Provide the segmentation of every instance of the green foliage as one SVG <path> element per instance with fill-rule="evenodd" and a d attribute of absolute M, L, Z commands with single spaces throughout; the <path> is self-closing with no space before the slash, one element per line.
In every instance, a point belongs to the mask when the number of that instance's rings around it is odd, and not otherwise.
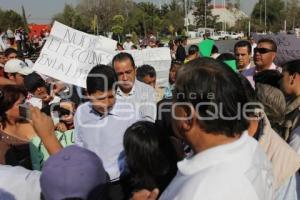
<path fill-rule="evenodd" d="M 283 29 L 283 22 L 285 18 L 284 15 L 284 2 L 281 0 L 268 0 L 267 3 L 267 21 L 266 19 L 267 25 L 266 30 L 268 31 L 277 32 Z M 265 16 L 265 0 L 260 0 L 255 6 L 253 11 L 252 14 L 254 29 L 258 31 L 263 30 L 265 30 L 264 22 Z"/>
<path fill-rule="evenodd" d="M 5 11 L 0 8 L 0 28 L 3 30 L 8 30 L 6 29 L 11 28 L 13 30 L 17 29 L 17 28 L 22 26 L 24 25 L 23 20 L 20 14 L 19 14 L 12 10 L 9 10 Z"/>
<path fill-rule="evenodd" d="M 155 34 L 159 33 L 166 34 L 175 34 L 176 31 L 180 35 L 184 27 L 184 12 L 182 4 L 182 0 L 173 0 L 170 5 L 162 5 L 161 8 L 154 4 L 149 2 L 144 2 L 136 3 L 132 0 L 81 0 L 78 6 L 74 7 L 66 5 L 62 13 L 57 14 L 53 19 L 80 30 L 84 30 L 88 32 L 95 33 L 95 27 L 98 27 L 100 33 L 104 34 L 111 31 L 120 36 L 125 34 L 135 32 L 136 35 L 140 36 L 144 36 L 150 33 Z M 168 30 L 171 25 L 174 29 L 172 33 Z"/>
<path fill-rule="evenodd" d="M 89 24 L 84 23 L 84 19 L 82 15 L 80 15 L 78 11 L 72 6 L 67 4 L 64 9 L 62 13 L 56 15 L 53 20 L 56 20 L 62 23 L 72 27 L 79 30 L 86 31 L 90 28 L 88 25 Z"/>

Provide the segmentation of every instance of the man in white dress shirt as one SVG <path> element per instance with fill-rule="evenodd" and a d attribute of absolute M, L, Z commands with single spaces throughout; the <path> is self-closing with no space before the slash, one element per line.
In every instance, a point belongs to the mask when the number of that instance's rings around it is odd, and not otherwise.
<path fill-rule="evenodd" d="M 86 82 L 89 101 L 79 106 L 76 112 L 74 121 L 75 129 L 75 141 L 76 145 L 80 146 L 96 153 L 103 162 L 104 169 L 108 173 L 110 182 L 108 195 L 111 200 L 120 200 L 124 198 L 122 182 L 123 178 L 126 174 L 125 157 L 123 143 L 123 137 L 126 129 L 140 119 L 139 114 L 130 103 L 121 103 L 116 99 L 115 94 L 117 86 L 117 77 L 112 67 L 103 65 L 96 66 L 90 71 Z"/>
<path fill-rule="evenodd" d="M 248 120 L 240 106 L 244 109 L 247 102 L 247 98 L 243 89 L 240 78 L 224 64 L 210 58 L 201 58 L 190 62 L 181 68 L 178 72 L 175 87 L 173 117 L 174 121 L 173 128 L 177 135 L 181 138 L 192 148 L 194 155 L 179 162 L 177 174 L 170 184 L 160 197 L 160 200 L 221 200 L 274 200 L 273 185 L 273 178 L 271 164 L 256 140 L 249 136 L 247 130 L 249 124 Z M 149 191 L 144 190 L 134 195 L 133 200 L 157 199 L 158 190 Z"/>
<path fill-rule="evenodd" d="M 251 66 L 251 51 L 252 51 L 250 42 L 246 41 L 247 40 L 244 40 L 237 42 L 234 47 L 234 51 L 237 62 L 237 66 L 240 73 L 250 68 Z"/>
<path fill-rule="evenodd" d="M 250 82 L 253 87 L 255 87 L 254 79 L 253 78 L 256 73 L 267 70 L 276 70 L 277 66 L 273 63 L 276 57 L 277 47 L 276 43 L 273 40 L 269 39 L 260 39 L 258 43 L 256 48 L 254 48 L 254 60 L 255 66 L 244 71 L 242 73 Z"/>
<path fill-rule="evenodd" d="M 118 77 L 119 88 L 118 88 L 116 93 L 117 97 L 121 102 L 130 103 L 140 112 L 140 116 L 144 119 L 152 121 L 155 121 L 156 117 L 156 94 L 154 88 L 140 81 L 136 80 L 136 67 L 133 58 L 130 54 L 122 52 L 116 55 L 113 59 L 112 64 L 115 71 Z"/>

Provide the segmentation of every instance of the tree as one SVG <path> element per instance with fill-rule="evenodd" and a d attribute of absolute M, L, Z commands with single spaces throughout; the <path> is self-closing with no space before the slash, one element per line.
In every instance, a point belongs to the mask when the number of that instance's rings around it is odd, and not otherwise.
<path fill-rule="evenodd" d="M 256 29 L 264 29 L 276 32 L 280 31 L 283 27 L 284 15 L 284 2 L 281 0 L 268 0 L 267 3 L 267 9 L 266 7 L 267 12 L 266 17 L 267 15 L 267 27 L 264 27 L 264 23 L 259 22 L 264 21 L 265 11 L 265 0 L 260 0 L 255 6 L 253 11 L 252 14 L 252 18 Z"/>
<path fill-rule="evenodd" d="M 294 29 L 295 27 L 299 27 L 300 23 L 299 22 L 300 15 L 299 10 L 300 10 L 299 1 L 297 0 L 290 0 L 289 2 L 288 0 L 287 6 L 285 11 L 286 13 L 287 29 L 290 30 Z"/>
<path fill-rule="evenodd" d="M 0 28 L 3 30 L 8 30 L 6 29 L 11 28 L 13 30 L 18 28 L 19 27 L 24 25 L 23 20 L 20 14 L 19 14 L 12 10 L 4 11 L 0 9 Z"/>
<path fill-rule="evenodd" d="M 27 20 L 26 14 L 25 11 L 23 4 L 22 7 L 22 14 L 24 26 L 23 24 L 24 28 L 24 29 L 28 34 L 29 30 Z"/>
<path fill-rule="evenodd" d="M 210 0 L 197 0 L 195 3 L 196 10 L 193 14 L 195 17 L 197 25 L 201 27 L 209 27 L 213 28 L 217 22 L 218 16 L 213 16 L 212 13 L 212 5 L 210 5 L 208 4 L 212 1 Z M 205 6 L 206 8 L 206 21 L 207 23 L 205 25 Z"/>
<path fill-rule="evenodd" d="M 126 19 L 131 9 L 132 3 L 130 0 L 81 0 L 76 8 L 77 12 L 82 16 L 85 16 L 88 20 L 88 24 L 93 19 L 96 14 L 98 20 L 97 24 L 101 33 L 105 34 L 111 31 L 113 24 L 113 17 L 117 15 L 121 15 L 125 16 Z"/>
<path fill-rule="evenodd" d="M 234 6 L 236 9 L 240 9 L 241 5 L 240 0 L 235 0 Z"/>
<path fill-rule="evenodd" d="M 68 5 L 65 5 L 63 12 L 56 15 L 54 15 L 56 16 L 52 19 L 58 21 L 66 25 L 74 28 L 79 30 L 86 31 L 90 28 L 89 27 L 85 22 L 84 24 L 83 16 L 79 14 L 73 6 L 66 4 Z"/>
<path fill-rule="evenodd" d="M 125 21 L 123 16 L 121 15 L 117 15 L 113 17 L 113 21 L 112 32 L 118 36 L 118 39 L 120 43 L 120 35 L 123 33 L 124 29 L 124 21 Z"/>

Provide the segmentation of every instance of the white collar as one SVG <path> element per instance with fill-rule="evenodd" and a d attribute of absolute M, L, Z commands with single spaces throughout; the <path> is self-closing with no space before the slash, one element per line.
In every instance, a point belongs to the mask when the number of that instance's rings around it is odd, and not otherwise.
<path fill-rule="evenodd" d="M 247 143 L 250 136 L 249 136 L 247 131 L 245 131 L 238 140 L 228 144 L 222 145 L 217 146 L 206 150 L 195 155 L 190 158 L 185 159 L 177 164 L 178 166 L 178 170 L 184 175 L 191 175 L 196 173 L 202 170 L 218 164 L 227 160 L 233 159 L 240 155 L 245 151 L 249 151 L 248 150 L 243 148 L 246 144 Z M 245 161 L 243 164 L 247 164 Z"/>
<path fill-rule="evenodd" d="M 272 63 L 268 68 L 267 70 L 277 70 L 277 66 L 272 62 Z M 255 68 L 255 73 L 258 73 L 257 69 L 256 71 L 256 66 Z"/>
<path fill-rule="evenodd" d="M 135 94 L 136 90 L 136 85 L 138 81 L 136 79 L 131 90 L 126 96 L 125 93 L 121 90 L 120 85 L 117 89 L 117 95 L 124 97 L 129 96 L 131 96 Z"/>

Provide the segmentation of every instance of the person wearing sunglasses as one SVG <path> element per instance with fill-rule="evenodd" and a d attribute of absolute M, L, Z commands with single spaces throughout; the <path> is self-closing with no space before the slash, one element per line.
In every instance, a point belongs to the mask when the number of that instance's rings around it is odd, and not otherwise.
<path fill-rule="evenodd" d="M 277 66 L 272 62 L 276 59 L 277 46 L 275 42 L 273 40 L 264 38 L 264 39 L 259 40 L 256 48 L 254 48 L 254 61 L 255 67 L 253 67 L 241 73 L 250 81 L 250 82 L 253 87 L 255 87 L 255 83 L 253 79 L 253 77 L 256 73 L 267 70 L 277 70 Z"/>

